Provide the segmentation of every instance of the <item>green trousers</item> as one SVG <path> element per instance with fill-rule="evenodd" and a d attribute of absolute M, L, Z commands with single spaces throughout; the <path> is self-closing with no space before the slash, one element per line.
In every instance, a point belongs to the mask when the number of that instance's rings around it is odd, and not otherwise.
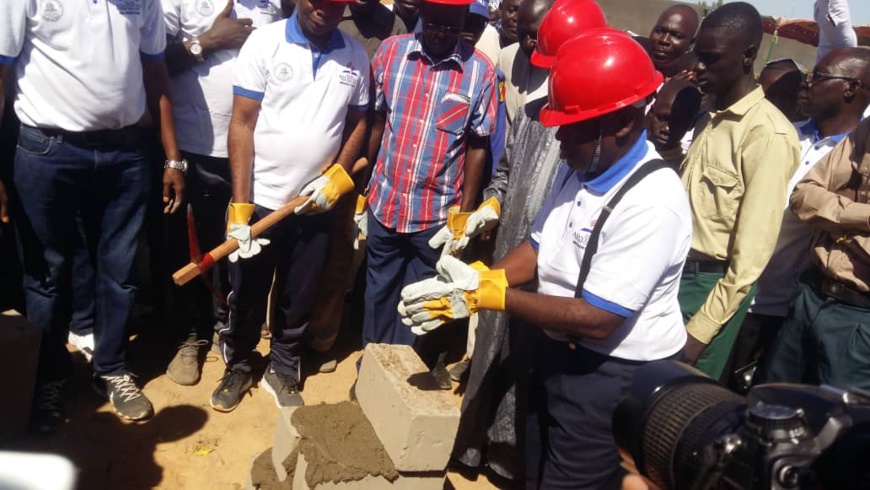
<path fill-rule="evenodd" d="M 760 371 L 759 378 L 761 383 L 780 382 L 826 384 L 845 389 L 852 387 L 870 390 L 870 309 L 851 306 L 820 294 L 804 282 Z"/>
<path fill-rule="evenodd" d="M 714 379 L 728 378 L 723 373 L 739 331 L 755 292 L 755 285 L 740 305 L 736 313 L 722 328 L 712 340 L 696 362 L 695 367 Z M 694 272 L 696 273 L 684 273 L 680 281 L 679 300 L 684 322 L 687 324 L 705 302 L 710 292 L 716 284 L 724 275 L 723 273 Z"/>

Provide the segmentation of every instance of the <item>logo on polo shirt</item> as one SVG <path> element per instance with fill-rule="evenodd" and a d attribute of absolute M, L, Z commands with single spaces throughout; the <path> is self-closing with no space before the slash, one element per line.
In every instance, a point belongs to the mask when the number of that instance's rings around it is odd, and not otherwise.
<path fill-rule="evenodd" d="M 572 233 L 573 243 L 575 246 L 581 249 L 585 249 L 589 239 L 591 235 L 592 229 L 588 228 L 583 228 L 578 232 L 576 231 Z"/>
<path fill-rule="evenodd" d="M 130 16 L 137 16 L 141 14 L 141 9 L 140 0 L 115 0 L 116 7 L 121 15 Z"/>
<path fill-rule="evenodd" d="M 272 72 L 273 78 L 280 82 L 285 82 L 291 79 L 293 75 L 293 71 L 291 67 L 286 63 L 280 63 L 275 66 Z"/>
<path fill-rule="evenodd" d="M 64 12 L 64 8 L 62 3 L 58 0 L 48 0 L 43 4 L 42 13 L 42 18 L 47 21 L 54 22 L 62 18 Z"/>
<path fill-rule="evenodd" d="M 214 7 L 213 3 L 209 0 L 196 0 L 195 6 L 196 10 L 200 15 L 205 16 L 210 16 L 214 11 Z"/>
<path fill-rule="evenodd" d="M 356 86 L 356 84 L 359 78 L 359 72 L 352 69 L 352 65 L 348 65 L 348 69 L 346 69 L 339 74 L 339 79 L 341 84 L 352 87 Z"/>

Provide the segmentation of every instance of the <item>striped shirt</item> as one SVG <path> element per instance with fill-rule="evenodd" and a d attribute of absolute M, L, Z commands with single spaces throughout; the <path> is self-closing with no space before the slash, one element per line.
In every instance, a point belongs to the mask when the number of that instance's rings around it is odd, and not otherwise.
<path fill-rule="evenodd" d="M 372 69 L 375 86 L 375 110 L 386 112 L 386 125 L 380 149 L 369 186 L 369 204 L 374 215 L 382 225 L 401 233 L 418 232 L 446 223 L 448 208 L 460 203 L 463 180 L 467 135 L 470 130 L 482 138 L 494 132 L 497 104 L 496 77 L 493 64 L 463 41 L 459 42 L 453 54 L 436 63 L 424 52 L 417 33 L 389 38 L 384 41 L 373 59 Z"/>

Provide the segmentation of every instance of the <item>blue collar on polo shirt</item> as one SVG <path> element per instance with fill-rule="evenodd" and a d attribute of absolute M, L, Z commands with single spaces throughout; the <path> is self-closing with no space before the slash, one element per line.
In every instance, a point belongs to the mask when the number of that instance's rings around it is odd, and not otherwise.
<path fill-rule="evenodd" d="M 609 168 L 599 175 L 586 183 L 587 188 L 598 194 L 605 194 L 624 178 L 647 154 L 647 133 L 645 129 L 631 149 Z M 578 173 L 578 178 L 585 179 L 582 175 Z"/>
<path fill-rule="evenodd" d="M 826 138 L 821 138 L 818 132 L 817 125 L 817 118 L 811 118 L 807 123 L 800 127 L 800 131 L 803 135 L 812 137 L 812 141 L 814 144 L 824 139 L 830 138 L 836 145 L 838 143 L 847 136 L 848 136 L 849 132 L 833 135 Z"/>
<path fill-rule="evenodd" d="M 422 34 L 418 32 L 419 33 L 415 33 L 415 38 L 408 54 L 416 54 L 419 56 L 424 56 L 432 62 L 433 66 L 448 61 L 452 61 L 456 63 L 460 71 L 462 71 L 464 67 L 463 60 L 463 52 L 466 48 L 466 43 L 461 39 L 458 40 L 452 53 L 448 56 L 440 60 L 434 60 L 424 49 L 421 38 Z"/>
<path fill-rule="evenodd" d="M 314 75 L 315 75 L 321 58 L 332 51 L 337 49 L 341 49 L 345 47 L 345 43 L 341 34 L 337 27 L 332 31 L 331 36 L 324 50 L 322 52 L 305 36 L 300 27 L 296 10 L 286 22 L 285 37 L 287 42 L 307 46 L 312 54 L 312 63 Z"/>

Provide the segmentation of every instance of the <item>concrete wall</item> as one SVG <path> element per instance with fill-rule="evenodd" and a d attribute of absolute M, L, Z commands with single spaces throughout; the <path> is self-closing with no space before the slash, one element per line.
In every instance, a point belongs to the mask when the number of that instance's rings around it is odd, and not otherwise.
<path fill-rule="evenodd" d="M 602 7 L 610 24 L 617 28 L 630 30 L 640 35 L 648 36 L 655 22 L 662 11 L 668 6 L 679 2 L 664 0 L 597 0 Z M 815 63 L 816 48 L 787 39 L 779 39 L 775 46 L 770 59 L 785 58 L 794 58 L 808 69 L 812 68 Z M 767 57 L 773 37 L 765 34 L 760 53 L 756 63 L 756 72 L 760 71 Z M 766 12 L 761 12 L 763 16 Z"/>

